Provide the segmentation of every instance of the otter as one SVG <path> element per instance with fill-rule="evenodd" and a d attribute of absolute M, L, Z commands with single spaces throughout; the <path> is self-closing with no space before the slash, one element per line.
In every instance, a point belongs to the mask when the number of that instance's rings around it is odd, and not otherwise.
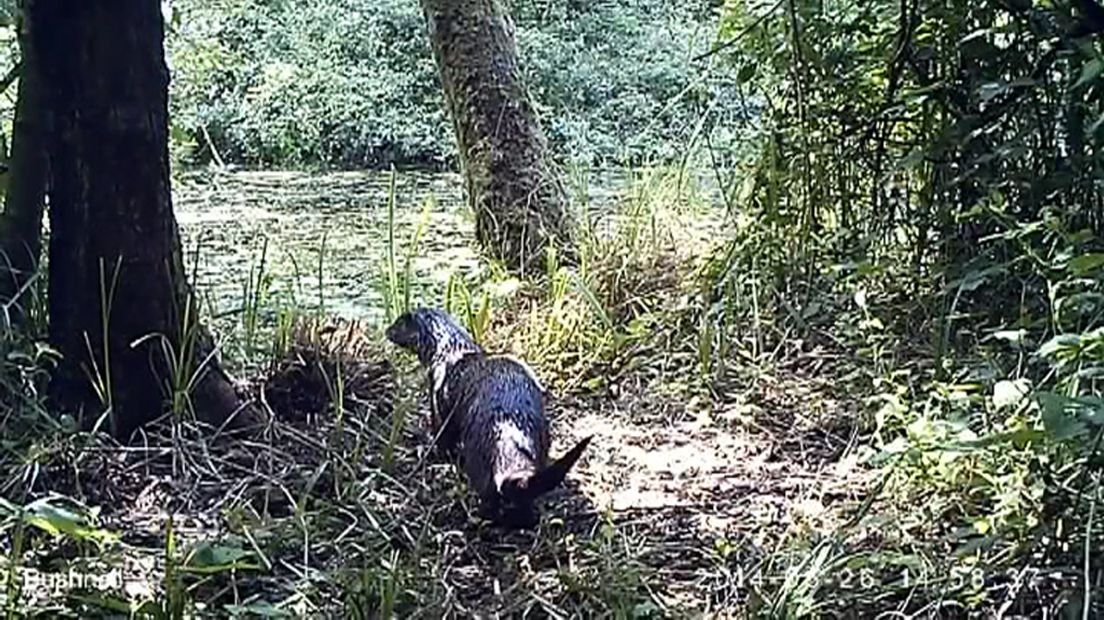
<path fill-rule="evenodd" d="M 387 340 L 414 353 L 427 372 L 432 425 L 440 449 L 461 466 L 480 499 L 480 513 L 497 524 L 512 528 L 531 528 L 540 520 L 535 503 L 539 497 L 559 486 L 591 441 L 591 437 L 585 438 L 558 460 L 549 464 L 550 433 L 545 411 L 545 392 L 532 369 L 522 361 L 510 355 L 488 355 L 456 321 L 442 310 L 419 308 L 402 314 L 386 331 Z"/>

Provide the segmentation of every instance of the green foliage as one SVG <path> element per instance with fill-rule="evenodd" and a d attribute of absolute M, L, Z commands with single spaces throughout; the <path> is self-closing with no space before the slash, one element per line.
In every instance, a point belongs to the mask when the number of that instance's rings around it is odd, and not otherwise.
<path fill-rule="evenodd" d="M 117 536 L 95 525 L 97 511 L 86 507 L 66 498 L 53 496 L 37 499 L 24 506 L 17 506 L 6 500 L 0 498 L 0 516 L 4 517 L 0 524 L 0 529 L 6 531 L 13 527 L 19 527 L 21 523 L 35 528 L 55 537 L 62 537 L 81 542 L 89 542 L 99 545 L 115 540 Z"/>
<path fill-rule="evenodd" d="M 1071 227 L 1101 225 L 1100 195 L 1092 180 L 1100 174 L 1099 135 L 1104 81 L 1091 70 L 1101 53 L 1088 39 L 1071 40 L 1064 28 L 1053 25 L 1069 19 L 1059 8 L 1008 9 L 997 3 L 944 5 L 922 3 L 902 9 L 898 3 L 843 2 L 820 6 L 782 2 L 731 7 L 723 36 L 744 38 L 730 59 L 738 71 L 750 71 L 766 109 L 752 201 L 772 222 L 799 227 L 808 256 L 825 250 L 865 259 L 900 246 L 920 270 L 938 266 L 946 259 L 965 266 L 987 234 L 1002 230 L 1001 218 L 1034 219 L 1045 206 L 1059 209 L 1058 217 L 1072 218 Z M 810 246 L 818 235 L 825 248 Z"/>
<path fill-rule="evenodd" d="M 1104 190 L 1101 186 L 1104 109 L 1100 39 L 1077 37 L 1081 16 L 1065 4 L 838 2 L 781 2 L 727 3 L 721 39 L 733 41 L 722 53 L 748 94 L 765 103 L 756 156 L 733 196 L 742 209 L 731 244 L 709 265 L 713 322 L 751 323 L 750 355 L 761 358 L 770 339 L 794 333 L 819 342 L 821 333 L 858 354 L 868 369 L 871 441 L 892 474 L 886 493 L 909 517 L 907 544 L 926 549 L 947 572 L 968 558 L 989 575 L 1031 562 L 1076 574 L 1083 572 L 1073 541 L 1093 542 L 1087 519 L 1097 493 L 1087 490 L 1100 459 L 1102 373 Z M 930 585 L 930 597 L 952 597 L 969 608 L 994 603 L 992 589 Z M 950 527 L 952 557 L 947 559 L 944 532 Z"/>
<path fill-rule="evenodd" d="M 478 287 L 458 274 L 449 278 L 444 302 L 489 349 L 520 352 L 560 393 L 581 388 L 619 392 L 634 372 L 659 382 L 698 381 L 689 391 L 714 396 L 741 370 L 760 371 L 795 349 L 816 348 L 816 376 L 827 358 L 847 359 L 843 390 L 861 413 L 850 447 L 880 470 L 880 482 L 848 523 L 759 558 L 749 610 L 768 617 L 930 612 L 935 602 L 978 614 L 1021 600 L 1005 575 L 1055 574 L 1054 583 L 1030 584 L 1070 612 L 1093 618 L 1101 606 L 1098 510 L 1104 414 L 1104 198 L 1102 162 L 1104 63 L 1100 41 L 1076 36 L 1080 14 L 1064 4 L 735 1 L 725 4 L 720 45 L 702 59 L 712 18 L 705 9 L 662 1 L 587 4 L 555 0 L 514 3 L 524 68 L 552 142 L 581 161 L 674 159 L 707 137 L 711 155 L 724 157 L 748 110 L 762 110 L 751 159 L 722 177 L 729 242 L 703 266 L 692 255 L 707 244 L 678 228 L 705 200 L 684 182 L 684 167 L 634 173 L 633 185 L 600 228 L 582 199 L 576 265 L 549 251 L 542 282 L 519 282 L 494 271 Z M 173 436 L 173 475 L 180 455 L 220 464 L 217 486 L 235 489 L 219 514 L 245 538 L 177 542 L 171 518 L 165 534 L 163 592 L 151 613 L 175 617 L 193 603 L 192 584 L 222 576 L 234 583 L 246 573 L 295 563 L 295 599 L 342 602 L 348 613 L 369 617 L 432 611 L 459 599 L 443 576 L 454 571 L 454 492 L 429 473 L 414 434 L 414 398 L 378 407 L 353 406 L 356 360 L 338 354 L 332 374 L 323 368 L 327 412 L 298 426 L 276 418 L 238 481 L 225 478 L 235 460 Z M 172 22 L 174 137 L 191 158 L 264 165 L 446 164 L 454 152 L 416 2 L 192 0 L 178 4 Z M 569 560 L 541 561 L 557 601 L 578 615 L 646 616 L 665 612 L 650 588 L 672 573 L 651 571 L 640 559 L 652 554 L 609 512 L 585 535 L 556 537 L 551 521 L 528 549 L 562 545 Z M 43 397 L 52 352 L 6 332 L 0 340 L 0 402 L 16 411 L 4 428 L 29 472 L 64 426 L 46 413 Z M 293 348 L 301 300 L 277 297 L 264 244 L 243 287 L 236 330 L 246 359 L 266 352 L 257 341 L 274 323 L 273 354 L 281 361 Z M 23 507 L 2 503 L 12 542 L 6 600 L 14 614 L 21 594 L 15 572 L 42 533 L 99 543 L 99 531 L 82 511 L 33 493 Z M 399 236 L 391 186 L 387 250 L 377 279 L 387 319 L 408 308 L 426 220 Z M 166 350 L 174 412 L 183 409 L 194 373 L 185 355 Z M 289 607 L 248 598 L 225 608 L 230 614 L 290 615 Z M 840 573 L 865 569 L 876 592 L 845 590 Z M 94 360 L 93 378 L 110 406 L 110 360 Z M 318 326 L 324 313 L 325 240 L 318 261 Z M 105 331 L 113 298 L 110 262 L 103 276 Z M 56 451 L 87 464 L 83 445 Z M 341 596 L 313 588 L 335 576 Z M 921 582 L 900 578 L 900 569 L 924 571 Z M 330 431 L 325 443 L 309 434 L 311 425 Z"/>
<path fill-rule="evenodd" d="M 168 41 L 175 78 L 172 87 L 174 125 L 183 128 L 205 160 L 211 157 L 210 147 L 213 143 L 223 159 L 258 164 L 297 165 L 322 162 L 358 166 L 395 162 L 433 161 L 441 156 L 440 146 L 451 138 L 435 84 L 435 69 L 424 37 L 422 20 L 416 1 L 390 0 L 365 4 L 348 0 L 274 3 L 249 0 L 177 3 L 178 25 Z"/>
<path fill-rule="evenodd" d="M 658 167 L 632 171 L 623 198 L 601 215 L 580 209 L 575 231 L 577 259 L 566 265 L 555 250 L 546 251 L 543 278 L 538 281 L 520 281 L 500 269 L 491 268 L 477 290 L 455 275 L 446 289 L 443 306 L 464 320 L 476 339 L 493 350 L 511 351 L 528 361 L 560 393 L 578 389 L 596 390 L 609 387 L 620 375 L 640 371 L 642 366 L 660 365 L 658 350 L 683 356 L 669 336 L 680 331 L 692 289 L 699 284 L 695 258 L 712 244 L 702 220 L 708 210 L 706 190 L 678 168 Z"/>
<path fill-rule="evenodd" d="M 672 162 L 684 156 L 703 109 L 710 109 L 710 122 L 724 128 L 740 128 L 744 112 L 731 90 L 732 79 L 725 73 L 707 74 L 691 59 L 706 49 L 714 37 L 714 23 L 708 3 L 659 0 L 632 3 L 614 2 L 586 3 L 562 1 L 530 1 L 514 3 L 514 16 L 518 24 L 519 53 L 528 85 L 552 144 L 572 159 L 587 162 L 605 161 L 634 162 L 657 160 Z M 715 146 L 730 147 L 732 137 Z"/>
<path fill-rule="evenodd" d="M 168 44 L 174 76 L 171 95 L 174 143 L 186 160 L 286 166 L 384 167 L 390 165 L 444 166 L 455 158 L 451 122 L 447 115 L 417 0 L 272 2 L 256 0 L 186 0 L 176 3 Z M 514 7 L 522 66 L 552 144 L 565 155 L 585 160 L 633 160 L 678 157 L 700 118 L 694 101 L 712 104 L 717 118 L 734 119 L 742 114 L 733 98 L 725 95 L 728 79 L 704 80 L 689 59 L 707 47 L 716 26 L 705 4 L 655 0 L 629 5 L 602 3 L 594 5 L 558 0 L 554 2 L 518 2 Z"/>
<path fill-rule="evenodd" d="M 262 567 L 257 561 L 254 552 L 243 547 L 243 541 L 230 540 L 217 543 L 205 540 L 197 544 L 189 550 L 180 566 L 180 570 L 194 574 L 205 575 L 244 570 L 258 570 Z"/>

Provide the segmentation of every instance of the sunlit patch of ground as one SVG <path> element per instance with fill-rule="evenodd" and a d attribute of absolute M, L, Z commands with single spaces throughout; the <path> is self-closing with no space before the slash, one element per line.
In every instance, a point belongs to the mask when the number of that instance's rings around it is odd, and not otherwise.
<path fill-rule="evenodd" d="M 657 585 L 675 606 L 702 611 L 708 606 L 737 604 L 748 591 L 717 593 L 710 590 L 727 562 L 713 551 L 729 545 L 739 548 L 738 557 L 755 558 L 772 549 L 788 535 L 809 531 L 829 532 L 846 518 L 840 509 L 853 506 L 870 483 L 868 470 L 860 466 L 844 429 L 829 429 L 817 425 L 829 411 L 838 419 L 854 419 L 857 412 L 844 410 L 826 382 L 793 376 L 762 376 L 754 387 L 723 400 L 708 401 L 688 407 L 689 400 L 643 394 L 625 394 L 617 400 L 571 399 L 559 405 L 555 423 L 564 437 L 559 445 L 569 445 L 587 434 L 595 435 L 589 456 L 577 467 L 580 490 L 597 509 L 613 511 L 614 522 L 634 532 L 647 550 L 642 559 L 655 570 Z M 751 571 L 754 563 L 748 562 L 742 568 Z"/>

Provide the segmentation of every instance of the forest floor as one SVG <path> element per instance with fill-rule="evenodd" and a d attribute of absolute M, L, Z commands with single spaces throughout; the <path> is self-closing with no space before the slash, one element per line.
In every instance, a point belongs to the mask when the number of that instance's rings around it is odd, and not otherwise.
<path fill-rule="evenodd" d="M 730 367 L 724 389 L 691 398 L 648 372 L 629 373 L 612 391 L 558 396 L 551 405 L 555 454 L 590 433 L 595 439 L 563 488 L 544 501 L 545 518 L 536 532 L 506 532 L 479 521 L 462 478 L 451 465 L 432 459 L 420 372 L 404 362 L 393 369 L 373 334 L 349 325 L 307 338 L 267 374 L 240 386 L 272 414 L 271 423 L 257 434 L 236 437 L 167 422 L 131 446 L 87 445 L 73 463 L 51 467 L 41 484 L 101 509 L 99 527 L 121 537 L 93 557 L 58 549 L 26 564 L 49 574 L 52 560 L 67 556 L 86 575 L 121 569 L 122 589 L 36 600 L 29 609 L 80 616 L 94 609 L 135 609 L 129 601 L 148 600 L 144 611 L 158 615 L 185 600 L 201 614 L 280 616 L 285 614 L 339 616 L 358 610 L 365 616 L 511 615 L 522 613 L 553 616 L 746 615 L 765 579 L 777 579 L 763 563 L 792 536 L 834 530 L 870 487 L 870 473 L 859 464 L 852 425 L 860 405 L 841 388 L 842 358 L 821 350 L 797 356 L 771 370 Z M 338 421 L 329 405 L 339 355 L 347 413 Z"/>
<path fill-rule="evenodd" d="M 648 581 L 669 611 L 727 613 L 743 610 L 763 581 L 777 576 L 758 572 L 764 560 L 794 534 L 832 531 L 847 519 L 846 509 L 856 507 L 871 479 L 858 460 L 851 425 L 858 417 L 858 403 L 851 401 L 817 370 L 826 358 L 812 353 L 772 372 L 749 371 L 740 389 L 733 385 L 713 399 L 689 399 L 646 384 L 624 387 L 620 398 L 576 399 L 563 404 L 557 423 L 575 435 L 559 445 L 570 445 L 583 434 L 595 434 L 593 451 L 576 472 L 581 500 L 573 502 L 572 513 L 585 517 L 590 507 L 610 510 L 613 522 L 637 551 L 637 560 L 648 568 Z"/>
<path fill-rule="evenodd" d="M 593 243 L 595 290 L 608 300 L 627 300 L 661 319 L 649 329 L 666 332 L 664 343 L 631 347 L 614 372 L 610 358 L 599 361 L 600 387 L 565 378 L 587 364 L 561 368 L 554 356 L 544 360 L 542 378 L 552 386 L 553 457 L 589 434 L 595 438 L 563 488 L 546 497 L 539 530 L 506 532 L 477 519 L 472 493 L 455 467 L 432 456 L 422 370 L 385 343 L 378 329 L 329 319 L 301 321 L 287 354 L 239 383 L 240 394 L 268 415 L 267 426 L 242 436 L 169 419 L 123 446 L 97 433 L 51 447 L 49 465 L 30 480 L 33 495 L 59 494 L 98 511 L 94 519 L 76 519 L 70 542 L 50 544 L 39 531 L 27 545 L 21 601 L 27 611 L 82 617 L 110 610 L 173 618 L 179 610 L 205 616 L 441 617 L 450 616 L 624 617 L 757 615 L 792 576 L 781 553 L 795 543 L 824 537 L 849 520 L 875 483 L 858 430 L 865 405 L 859 361 L 832 340 L 815 343 L 782 338 L 778 349 L 754 359 L 731 353 L 707 384 L 699 373 L 694 330 L 685 325 L 676 303 L 714 243 L 715 221 L 687 225 L 686 211 L 651 211 L 632 201 L 634 222 Z M 575 346 L 587 304 L 574 289 L 567 293 L 540 292 L 534 325 L 521 312 L 502 309 L 488 335 L 489 346 L 515 349 L 519 331 L 543 342 L 549 329 L 544 316 L 558 312 L 566 349 Z M 65 572 L 104 578 L 43 588 L 44 579 Z M 615 304 L 608 309 L 623 331 L 632 332 L 631 311 Z M 656 231 L 679 231 L 666 242 L 655 242 Z M 636 245 L 649 228 L 654 241 Z"/>

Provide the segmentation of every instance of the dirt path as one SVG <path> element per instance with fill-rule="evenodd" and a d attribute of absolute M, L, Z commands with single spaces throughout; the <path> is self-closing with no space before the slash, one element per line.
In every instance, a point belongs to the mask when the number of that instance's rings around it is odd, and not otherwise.
<path fill-rule="evenodd" d="M 593 449 L 576 474 L 583 501 L 577 503 L 612 511 L 614 522 L 650 569 L 661 591 L 656 594 L 675 609 L 699 611 L 729 609 L 745 600 L 755 560 L 778 544 L 784 535 L 804 529 L 827 531 L 842 521 L 838 508 L 858 498 L 868 479 L 849 446 L 849 429 L 857 404 L 839 401 L 829 380 L 796 374 L 797 362 L 778 376 L 762 374 L 739 390 L 712 400 L 687 399 L 657 393 L 656 386 L 636 385 L 622 399 L 567 400 L 556 423 L 570 437 L 558 445 L 567 445 L 587 434 L 594 433 Z"/>

